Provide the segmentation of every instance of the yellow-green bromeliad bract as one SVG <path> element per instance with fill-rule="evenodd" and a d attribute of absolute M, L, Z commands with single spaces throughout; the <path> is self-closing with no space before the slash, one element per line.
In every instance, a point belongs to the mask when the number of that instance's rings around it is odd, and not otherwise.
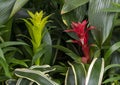
<path fill-rule="evenodd" d="M 49 22 L 48 19 L 51 15 L 49 15 L 45 17 L 44 18 L 45 13 L 42 11 L 33 13 L 29 11 L 28 12 L 29 16 L 30 14 L 30 18 L 26 19 L 22 19 L 24 20 L 29 33 L 31 38 L 30 40 L 31 40 L 33 47 L 33 52 L 34 54 L 37 53 L 38 49 L 41 45 L 42 41 L 41 43 L 43 37 L 44 31 L 43 33 L 46 24 Z M 39 60 L 40 62 L 39 58 L 36 62 L 36 64 L 39 64 Z"/>

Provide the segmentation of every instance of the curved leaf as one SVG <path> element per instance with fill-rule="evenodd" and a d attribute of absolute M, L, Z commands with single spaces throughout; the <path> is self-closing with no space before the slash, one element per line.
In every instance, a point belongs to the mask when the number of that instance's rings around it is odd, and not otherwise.
<path fill-rule="evenodd" d="M 65 25 L 67 25 L 68 27 L 70 27 L 72 22 L 78 22 L 78 21 L 81 22 L 84 19 L 87 11 L 87 5 L 82 5 L 82 6 L 76 8 L 77 8 L 71 11 L 64 14 L 62 14 L 62 18 Z M 69 29 L 70 29 L 70 28 Z"/>
<path fill-rule="evenodd" d="M 15 72 L 16 75 L 22 78 L 25 78 L 34 82 L 38 84 L 39 85 L 59 85 L 53 81 L 49 78 L 48 79 L 47 74 L 46 76 L 43 72 L 34 70 L 24 69 L 16 69 Z"/>
<path fill-rule="evenodd" d="M 0 0 L 0 25 L 1 25 L 7 22 L 10 14 L 13 6 L 15 2 L 15 0 Z"/>
<path fill-rule="evenodd" d="M 3 48 L 8 46 L 19 45 L 28 45 L 28 44 L 21 42 L 13 41 L 10 41 L 6 42 L 0 43 L 0 47 Z"/>
<path fill-rule="evenodd" d="M 116 43 L 109 48 L 107 52 L 106 52 L 104 57 L 106 62 L 107 61 L 108 61 L 111 54 L 119 48 L 120 48 L 120 42 L 118 42 Z"/>
<path fill-rule="evenodd" d="M 44 49 L 45 50 L 47 51 L 44 55 L 42 59 L 41 58 L 41 63 L 44 64 L 49 64 L 49 65 L 53 62 L 51 61 L 52 59 L 52 42 L 50 34 L 46 28 L 45 30 L 45 36 L 43 38 L 43 43 L 47 44 L 46 45 Z"/>
<path fill-rule="evenodd" d="M 10 78 L 11 78 L 11 75 L 9 71 L 8 64 L 5 58 L 4 59 L 4 55 L 2 49 L 0 47 L 0 64 L 3 68 L 5 72 L 5 75 Z"/>
<path fill-rule="evenodd" d="M 77 55 L 73 52 L 67 48 L 59 45 L 54 45 L 53 47 L 58 49 L 64 52 L 65 52 L 65 54 L 69 56 L 75 61 L 81 62 L 79 61 L 81 60 L 80 56 Z"/>
<path fill-rule="evenodd" d="M 16 0 L 11 12 L 10 16 L 8 17 L 11 18 L 17 11 L 21 10 L 19 9 L 21 8 L 29 1 L 27 0 Z"/>
<path fill-rule="evenodd" d="M 65 85 L 85 85 L 85 79 L 86 73 L 85 68 L 82 63 L 70 63 L 69 61 L 69 65 L 70 65 L 72 69 L 69 69 L 67 73 L 65 83 L 66 81 Z M 72 77 L 71 78 L 71 76 L 72 76 Z"/>
<path fill-rule="evenodd" d="M 106 79 L 103 83 L 103 84 L 116 81 L 120 80 L 120 76 L 116 76 L 118 77 L 112 77 L 108 79 Z M 118 85 L 119 85 L 119 84 L 118 83 Z"/>
<path fill-rule="evenodd" d="M 71 67 L 69 68 L 68 69 L 68 70 L 66 74 L 65 83 L 65 85 L 75 85 L 75 80 L 73 71 Z"/>
<path fill-rule="evenodd" d="M 74 9 L 88 2 L 90 0 L 65 0 L 65 4 L 63 6 L 61 13 L 62 14 L 69 12 Z"/>
<path fill-rule="evenodd" d="M 99 46 L 101 46 L 106 40 L 109 36 L 112 30 L 113 22 L 113 21 L 115 17 L 115 13 L 103 12 L 102 10 L 106 8 L 109 8 L 111 5 L 111 3 L 117 3 L 120 1 L 118 0 L 90 0 L 89 9 L 89 14 L 88 12 L 89 20 L 89 21 L 91 25 L 96 27 L 96 29 L 92 30 L 92 33 L 94 38 Z"/>
<path fill-rule="evenodd" d="M 107 66 L 106 65 L 104 72 L 105 72 L 110 69 L 115 67 L 119 67 L 120 69 L 120 64 L 112 64 Z"/>
<path fill-rule="evenodd" d="M 94 58 L 94 59 L 90 65 L 86 79 L 86 81 L 85 85 L 101 85 L 102 81 L 102 79 L 104 71 L 104 59 L 100 59 L 102 58 L 98 59 L 100 58 Z"/>
<path fill-rule="evenodd" d="M 17 81 L 16 85 L 32 85 L 33 83 L 33 82 L 27 79 L 23 78 L 19 78 Z"/>

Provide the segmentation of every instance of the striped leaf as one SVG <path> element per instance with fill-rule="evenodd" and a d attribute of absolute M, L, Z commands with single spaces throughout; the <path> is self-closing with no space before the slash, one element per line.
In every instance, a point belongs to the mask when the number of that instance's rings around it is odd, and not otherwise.
<path fill-rule="evenodd" d="M 23 78 L 19 78 L 17 81 L 16 85 L 32 85 L 33 83 L 33 82 L 27 79 Z"/>
<path fill-rule="evenodd" d="M 65 4 L 63 6 L 61 13 L 63 14 L 69 12 L 74 9 L 88 2 L 90 0 L 65 0 Z"/>
<path fill-rule="evenodd" d="M 79 63 L 71 63 L 69 62 L 70 67 L 71 66 L 68 70 L 66 74 L 65 85 L 84 85 L 85 83 L 85 78 L 86 72 L 84 67 L 83 64 Z"/>
<path fill-rule="evenodd" d="M 115 13 L 105 12 L 103 12 L 103 9 L 109 8 L 111 5 L 111 3 L 117 3 L 120 1 L 118 0 L 90 0 L 89 8 L 88 17 L 89 15 L 89 20 L 90 24 L 96 27 L 96 29 L 92 30 L 92 33 L 94 38 L 99 46 L 101 46 L 106 40 L 109 36 L 112 30 L 113 22 L 115 17 Z"/>
<path fill-rule="evenodd" d="M 25 78 L 34 82 L 38 84 L 39 85 L 59 85 L 53 81 L 49 78 L 48 77 L 47 75 L 40 71 L 27 69 L 16 69 L 15 72 L 16 76 L 23 78 Z"/>
<path fill-rule="evenodd" d="M 86 79 L 85 85 L 101 85 L 104 71 L 104 59 L 100 58 L 95 58 L 90 65 L 89 70 L 88 68 L 88 73 Z"/>

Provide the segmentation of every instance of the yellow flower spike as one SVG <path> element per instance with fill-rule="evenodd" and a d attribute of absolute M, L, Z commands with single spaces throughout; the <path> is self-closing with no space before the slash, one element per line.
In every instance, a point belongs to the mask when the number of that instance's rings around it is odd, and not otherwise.
<path fill-rule="evenodd" d="M 48 21 L 48 18 L 52 15 L 49 15 L 45 17 L 42 16 L 44 16 L 44 12 L 43 11 L 37 12 L 36 11 L 34 15 L 32 12 L 28 11 L 28 13 L 30 16 L 31 17 L 27 20 L 28 19 L 22 19 L 25 21 L 26 25 L 26 26 L 28 29 L 28 31 L 31 37 L 31 41 L 33 46 L 33 50 L 34 54 L 36 53 L 38 49 L 41 45 L 42 38 L 43 36 L 42 37 L 43 31 L 43 30 L 45 26 Z M 40 59 L 37 59 L 36 63 L 35 64 L 39 65 L 40 63 Z"/>

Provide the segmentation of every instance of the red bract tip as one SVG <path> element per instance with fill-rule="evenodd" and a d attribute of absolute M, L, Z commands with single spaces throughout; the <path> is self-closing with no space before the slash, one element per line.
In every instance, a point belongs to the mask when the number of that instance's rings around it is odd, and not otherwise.
<path fill-rule="evenodd" d="M 87 28 L 87 20 L 84 20 L 82 23 L 78 22 L 79 23 L 73 22 L 72 23 L 71 27 L 72 25 L 72 29 L 70 30 L 65 30 L 65 32 L 73 32 L 77 34 L 75 35 L 77 35 L 79 39 L 77 40 L 72 40 L 73 43 L 76 43 L 82 47 L 82 49 L 84 57 L 82 57 L 82 61 L 83 63 L 87 63 L 90 59 L 90 55 L 88 41 L 89 36 L 88 35 L 88 31 L 92 29 L 96 29 L 95 28 L 94 26 L 89 26 L 91 27 Z"/>

